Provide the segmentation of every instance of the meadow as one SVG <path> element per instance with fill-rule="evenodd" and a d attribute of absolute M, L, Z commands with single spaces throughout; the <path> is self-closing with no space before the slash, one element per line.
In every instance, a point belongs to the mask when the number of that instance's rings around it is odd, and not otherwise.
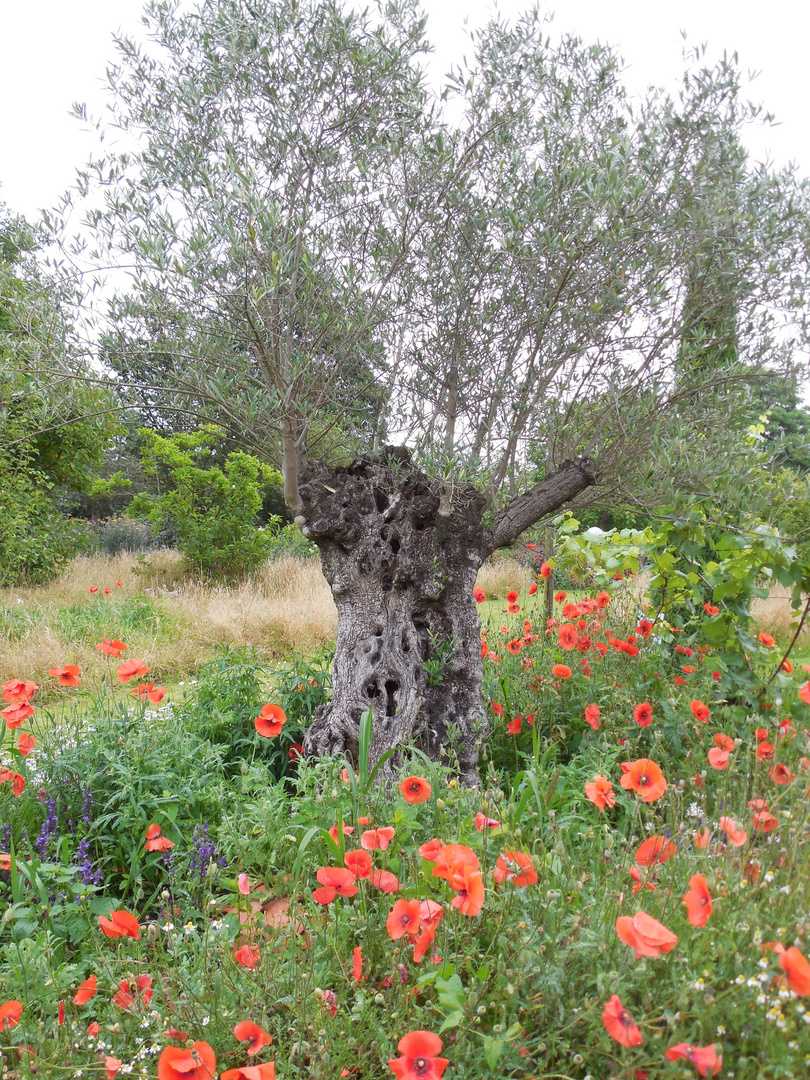
<path fill-rule="evenodd" d="M 129 558 L 76 560 L 51 586 L 5 591 L 0 599 L 0 681 L 3 685 L 0 790 L 0 1040 L 4 1077 L 157 1077 L 161 1080 L 424 1077 L 665 1080 L 700 1075 L 756 1080 L 807 1075 L 810 1070 L 808 731 L 810 696 L 803 635 L 783 662 L 792 635 L 789 608 L 776 591 L 755 601 L 758 624 L 732 617 L 737 652 L 716 629 L 731 614 L 708 593 L 669 612 L 642 576 L 617 575 L 557 589 L 550 618 L 533 568 L 504 559 L 479 576 L 485 699 L 491 725 L 477 790 L 457 784 L 451 752 L 441 765 L 412 749 L 391 783 L 367 759 L 368 717 L 359 762 L 303 760 L 298 752 L 310 716 L 328 698 L 335 611 L 316 562 L 279 561 L 237 588 L 186 582 L 172 553 L 158 553 L 147 568 Z"/>

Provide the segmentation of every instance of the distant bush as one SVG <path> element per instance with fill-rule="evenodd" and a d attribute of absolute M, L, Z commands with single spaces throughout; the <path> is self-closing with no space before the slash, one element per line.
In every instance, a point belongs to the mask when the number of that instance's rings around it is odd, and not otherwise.
<path fill-rule="evenodd" d="M 99 552 L 113 556 L 126 552 L 131 553 L 145 551 L 155 546 L 155 539 L 152 534 L 152 530 L 146 522 L 138 521 L 128 517 L 118 516 L 107 519 L 95 529 Z"/>

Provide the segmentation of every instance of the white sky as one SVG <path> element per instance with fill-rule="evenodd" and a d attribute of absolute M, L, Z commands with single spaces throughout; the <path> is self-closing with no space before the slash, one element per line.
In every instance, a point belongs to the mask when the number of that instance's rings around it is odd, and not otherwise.
<path fill-rule="evenodd" d="M 93 137 L 68 115 L 72 101 L 86 101 L 91 114 L 99 114 L 103 105 L 101 86 L 106 65 L 115 58 L 111 37 L 116 30 L 138 33 L 142 0 L 0 0 L 0 99 L 3 103 L 3 120 L 0 132 L 0 200 L 34 220 L 39 208 L 53 205 L 93 147 Z M 746 140 L 756 159 L 771 158 L 778 166 L 795 160 L 805 175 L 810 175 L 810 123 L 807 119 L 810 79 L 807 51 L 810 11 L 800 0 L 757 0 L 664 0 L 559 0 L 542 6 L 555 14 L 552 32 L 573 31 L 588 41 L 597 39 L 615 44 L 625 59 L 630 90 L 641 90 L 652 82 L 674 90 L 682 70 L 683 30 L 687 31 L 687 45 L 709 44 L 708 58 L 737 50 L 743 71 L 761 72 L 745 96 L 775 112 L 779 126 L 749 131 Z M 427 33 L 437 48 L 432 71 L 437 77 L 468 48 L 462 24 L 465 12 L 471 27 L 484 22 L 494 6 L 489 0 L 467 0 L 463 8 L 445 0 L 422 0 L 429 17 Z M 530 7 L 530 0 L 502 0 L 498 10 L 507 17 Z"/>

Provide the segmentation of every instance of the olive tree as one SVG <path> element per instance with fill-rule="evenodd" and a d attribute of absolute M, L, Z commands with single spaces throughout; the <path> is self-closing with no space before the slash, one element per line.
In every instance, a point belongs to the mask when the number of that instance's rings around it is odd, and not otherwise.
<path fill-rule="evenodd" d="M 394 0 L 372 17 L 328 0 L 204 0 L 191 12 L 159 1 L 147 7 L 148 44 L 119 39 L 102 151 L 49 222 L 62 239 L 62 265 L 81 274 L 84 309 L 103 321 L 103 357 L 121 394 L 144 393 L 167 409 L 214 423 L 282 469 L 286 501 L 304 535 L 317 545 L 339 614 L 333 700 L 316 716 L 305 742 L 308 752 L 357 755 L 359 718 L 373 707 L 373 757 L 414 743 L 434 758 L 454 750 L 461 775 L 472 781 L 487 722 L 481 701 L 482 663 L 473 585 L 481 563 L 534 524 L 587 493 L 644 470 L 652 447 L 709 435 L 728 387 L 745 372 L 785 363 L 805 341 L 801 312 L 807 290 L 807 191 L 791 172 L 776 174 L 723 151 L 748 117 L 733 62 L 688 71 L 678 100 L 658 92 L 631 103 L 613 50 L 568 37 L 553 45 L 536 10 L 511 25 L 496 20 L 471 35 L 469 56 L 436 94 L 425 81 L 425 19 L 409 0 Z M 710 258 L 734 281 L 734 349 L 718 350 L 710 334 L 711 363 L 700 363 L 701 327 L 715 324 L 728 290 L 712 288 Z M 80 213 L 81 240 L 67 240 Z M 528 462 L 544 463 L 529 480 Z"/>

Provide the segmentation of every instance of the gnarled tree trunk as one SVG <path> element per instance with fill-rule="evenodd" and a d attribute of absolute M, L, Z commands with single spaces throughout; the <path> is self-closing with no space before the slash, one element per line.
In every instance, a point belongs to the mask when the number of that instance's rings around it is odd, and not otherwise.
<path fill-rule="evenodd" d="M 526 496 L 517 499 L 497 517 L 493 528 L 483 526 L 486 497 L 472 487 L 456 494 L 450 506 L 445 506 L 428 478 L 412 466 L 406 450 L 391 447 L 383 459 L 362 459 L 347 467 L 308 466 L 298 488 L 303 509 L 296 519 L 304 534 L 319 546 L 323 569 L 339 612 L 331 703 L 320 708 L 305 738 L 304 752 L 321 756 L 345 754 L 357 761 L 360 717 L 371 706 L 373 710 L 372 763 L 389 749 L 416 745 L 432 758 L 454 764 L 464 782 L 476 783 L 478 755 L 489 728 L 483 705 L 480 624 L 473 593 L 477 572 L 484 559 L 497 547 L 510 542 L 528 526 Z M 552 487 L 555 499 L 564 488 L 565 496 L 536 516 L 542 516 L 594 481 L 596 471 L 578 463 L 567 463 L 566 483 Z"/>

